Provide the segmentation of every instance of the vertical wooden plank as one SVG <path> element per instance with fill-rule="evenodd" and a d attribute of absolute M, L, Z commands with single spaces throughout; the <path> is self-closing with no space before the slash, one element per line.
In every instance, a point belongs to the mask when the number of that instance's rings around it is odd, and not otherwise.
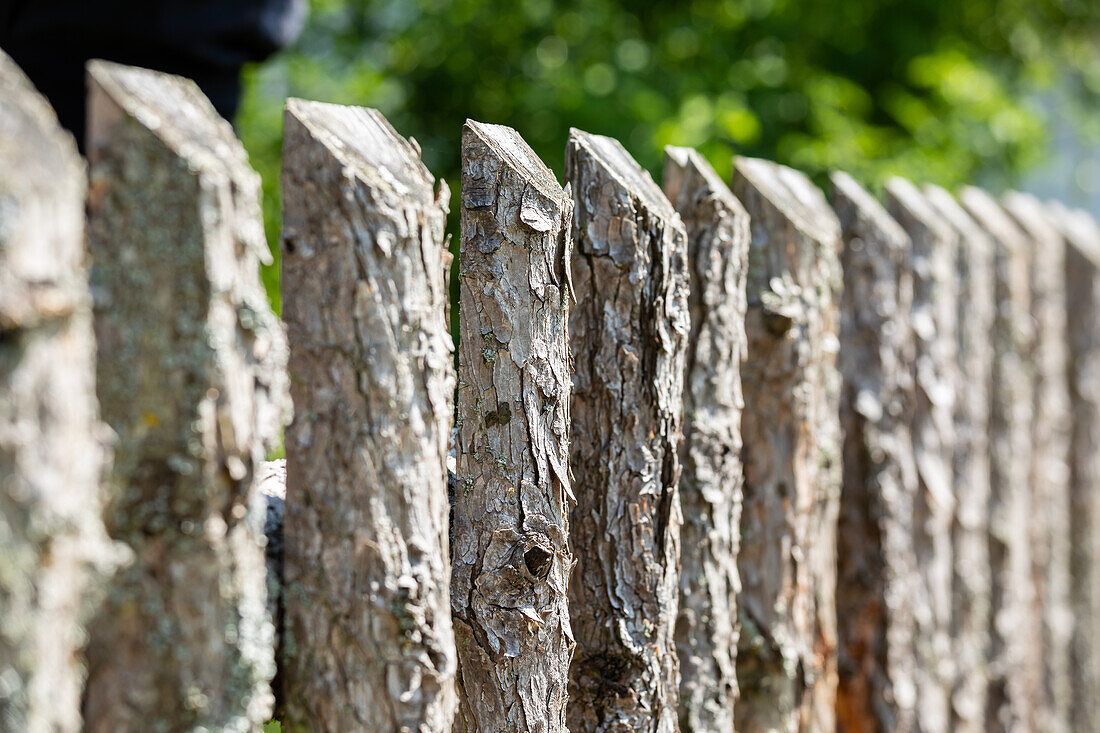
<path fill-rule="evenodd" d="M 680 729 L 687 731 L 732 731 L 737 688 L 735 664 L 739 629 L 735 599 L 741 588 L 736 562 L 740 536 L 742 467 L 740 423 L 743 404 L 740 370 L 745 348 L 745 285 L 749 231 L 749 215 L 703 157 L 692 149 L 667 147 L 662 188 L 682 218 L 686 229 L 691 331 L 687 349 L 680 495 L 684 518 L 681 533 L 680 601 L 675 633 L 680 670 Z"/>
<path fill-rule="evenodd" d="M 989 518 L 992 633 L 990 653 L 986 726 L 989 731 L 1030 730 L 1040 683 L 1038 650 L 1041 628 L 1031 612 L 1034 595 L 1031 576 L 1029 477 L 1031 447 L 1032 385 L 1028 360 L 1034 333 L 1030 320 L 1030 290 L 1026 239 L 991 196 L 981 189 L 966 186 L 959 195 L 964 208 L 994 241 L 995 315 L 991 334 L 994 348 L 989 427 L 991 465 Z"/>
<path fill-rule="evenodd" d="M 989 420 L 993 350 L 990 337 L 994 319 L 994 289 L 993 242 L 946 190 L 929 185 L 922 190 L 930 205 L 955 231 L 959 239 L 955 261 L 955 305 L 957 362 L 954 411 L 955 441 L 954 480 L 956 508 L 952 530 L 953 568 L 952 591 L 952 652 L 955 662 L 955 678 L 952 690 L 952 727 L 959 733 L 980 733 L 986 729 L 985 717 L 989 671 L 991 585 L 988 516 L 990 497 Z"/>
<path fill-rule="evenodd" d="M 284 627 L 280 659 L 282 721 L 291 729 L 306 731 L 393 730 L 448 731 L 454 715 L 455 649 L 449 609 L 447 534 L 446 456 L 453 412 L 453 345 L 448 329 L 446 276 L 450 260 L 444 240 L 448 197 L 421 162 L 418 148 L 400 136 L 376 110 L 289 100 L 285 115 L 283 183 L 283 266 L 284 312 L 290 345 L 295 419 L 287 431 L 287 491 L 284 527 Z"/>
<path fill-rule="evenodd" d="M 843 479 L 837 535 L 837 611 L 839 644 L 837 710 L 839 728 L 844 731 L 915 730 L 922 706 L 918 697 L 919 661 L 916 645 L 915 605 L 922 590 L 915 554 L 915 501 L 918 489 L 910 426 L 914 411 L 913 377 L 914 337 L 909 321 L 914 281 L 908 264 L 912 243 L 903 229 L 870 194 L 845 173 L 833 173 L 834 204 L 842 229 L 844 245 L 840 257 L 844 281 L 841 304 L 839 365 L 843 378 L 840 413 L 843 430 Z"/>
<path fill-rule="evenodd" d="M 913 547 L 921 590 L 914 598 L 917 704 L 922 731 L 946 731 L 950 724 L 950 691 L 953 684 L 953 653 L 950 643 L 952 568 L 951 528 L 955 511 L 954 482 L 954 428 L 953 421 L 956 378 L 955 307 L 955 260 L 958 238 L 953 229 L 933 210 L 911 182 L 894 177 L 886 182 L 886 208 L 911 238 L 911 248 L 906 265 L 912 276 L 913 297 L 909 318 L 914 337 L 913 371 L 914 399 L 911 434 L 918 481 L 913 514 Z"/>
<path fill-rule="evenodd" d="M 824 197 L 802 173 L 763 160 L 735 158 L 733 190 L 750 215 L 752 236 L 749 253 L 746 328 L 749 349 L 741 372 L 745 396 L 742 431 L 745 480 L 741 546 L 738 562 L 743 587 L 738 603 L 742 627 L 736 668 L 741 695 L 735 711 L 738 731 L 831 731 L 835 729 L 836 657 L 836 527 L 840 493 L 839 374 L 837 370 L 840 226 Z"/>
<path fill-rule="evenodd" d="M 1071 520 L 1069 530 L 1070 541 L 1071 601 L 1073 628 L 1070 653 L 1071 693 L 1070 728 L 1075 731 L 1100 730 L 1100 226 L 1083 210 L 1070 210 L 1059 204 L 1048 204 L 1049 217 L 1065 238 L 1064 267 L 1069 359 L 1068 382 L 1072 418 L 1069 459 Z"/>
<path fill-rule="evenodd" d="M 1070 512 L 1068 457 L 1071 423 L 1067 379 L 1068 354 L 1065 289 L 1065 242 L 1061 233 L 1051 224 L 1041 202 L 1029 194 L 1010 192 L 1002 196 L 1002 206 L 1028 238 L 1027 256 L 1030 270 L 1030 311 L 1036 331 L 1031 354 L 1033 388 L 1032 451 L 1029 478 L 1031 510 L 1030 515 L 1032 577 L 1036 591 L 1034 612 L 1042 624 L 1041 651 L 1042 699 L 1034 721 L 1038 729 L 1055 733 L 1069 730 L 1070 683 L 1069 650 L 1072 625 L 1069 596 Z"/>
<path fill-rule="evenodd" d="M 97 389 L 103 415 L 118 437 L 105 520 L 110 534 L 133 550 L 135 561 L 115 577 L 107 599 L 91 628 L 84 710 L 88 731 L 252 730 L 270 714 L 272 698 L 268 682 L 273 672 L 272 627 L 265 610 L 265 577 L 262 544 L 248 513 L 258 510 L 253 480 L 266 448 L 274 444 L 286 408 L 285 339 L 260 286 L 258 265 L 268 254 L 260 217 L 258 176 L 249 168 L 244 148 L 194 84 L 177 77 L 95 61 L 89 67 L 89 157 L 91 165 L 88 230 L 98 347 Z"/>
<path fill-rule="evenodd" d="M 565 732 L 568 670 L 574 647 L 566 592 L 571 566 L 568 513 L 573 494 L 569 470 L 570 380 L 567 332 L 570 294 L 567 263 L 571 246 L 572 202 L 547 168 L 512 128 L 469 121 L 463 126 L 462 245 L 460 260 L 460 322 L 457 465 L 452 528 L 452 603 L 459 656 L 459 731 L 522 731 Z"/>
<path fill-rule="evenodd" d="M 570 607 L 578 648 L 570 673 L 569 729 L 599 731 L 633 730 L 672 731 L 677 730 L 679 672 L 673 635 L 679 578 L 681 508 L 677 489 L 680 471 L 678 452 L 682 426 L 684 367 L 689 327 L 687 243 L 682 221 L 660 189 L 616 140 L 572 129 L 566 149 L 566 177 L 575 200 L 573 275 L 578 301 L 570 319 L 570 343 L 575 362 L 571 464 L 578 492 L 571 523 L 578 564 L 570 586 Z"/>
<path fill-rule="evenodd" d="M 80 729 L 80 695 L 84 676 L 77 657 L 98 585 L 114 556 L 102 523 L 99 483 L 108 455 L 95 397 L 94 343 L 83 239 L 84 170 L 72 138 L 62 131 L 52 110 L 10 58 L 0 51 L 0 568 L 0 730 L 36 733 L 74 733 Z"/>

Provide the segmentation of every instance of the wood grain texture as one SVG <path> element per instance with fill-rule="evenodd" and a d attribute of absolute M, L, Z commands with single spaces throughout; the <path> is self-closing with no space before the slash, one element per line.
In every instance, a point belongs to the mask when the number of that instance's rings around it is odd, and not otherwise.
<path fill-rule="evenodd" d="M 922 190 L 931 207 L 954 229 L 959 238 L 955 261 L 957 378 L 954 417 L 955 438 L 954 481 L 956 508 L 952 529 L 953 568 L 951 638 L 956 677 L 952 689 L 952 727 L 957 732 L 979 733 L 984 731 L 989 673 L 991 581 L 989 523 L 990 482 L 989 425 L 993 346 L 990 338 L 994 319 L 994 243 L 952 196 L 940 187 L 927 186 Z"/>
<path fill-rule="evenodd" d="M 460 259 L 460 324 L 457 469 L 452 514 L 453 556 L 452 606 L 458 645 L 460 706 L 456 730 L 492 733 L 507 731 L 561 732 L 566 730 L 567 677 L 574 646 L 566 590 L 572 563 L 568 515 L 573 494 L 569 470 L 570 380 L 567 332 L 569 308 L 568 259 L 571 246 L 572 200 L 514 129 L 470 121 L 462 129 L 462 245 Z"/>
<path fill-rule="evenodd" d="M 94 341 L 83 237 L 84 168 L 72 138 L 62 130 L 53 111 L 11 59 L 0 51 L 0 568 L 0 730 L 34 733 L 74 733 L 81 729 L 80 698 L 84 675 L 78 654 L 102 578 L 117 559 L 101 521 L 100 480 L 109 458 L 108 437 L 99 419 L 95 392 Z"/>
<path fill-rule="evenodd" d="M 691 326 L 685 374 L 683 442 L 681 452 L 682 471 L 679 488 L 682 508 L 680 598 L 675 634 L 680 670 L 680 731 L 732 731 L 737 688 L 735 664 L 739 631 L 736 601 L 741 586 L 736 562 L 740 539 L 742 467 L 740 422 L 743 403 L 740 370 L 746 347 L 745 330 L 747 252 L 750 237 L 748 214 L 704 158 L 693 149 L 667 147 L 662 188 L 680 215 L 686 229 L 690 284 L 689 303 Z"/>
<path fill-rule="evenodd" d="M 916 604 L 922 588 L 914 549 L 915 511 L 918 483 L 910 428 L 915 407 L 913 378 L 914 338 L 909 319 L 913 294 L 913 276 L 908 265 L 912 244 L 907 234 L 885 209 L 849 175 L 833 172 L 834 206 L 842 228 L 844 245 L 840 257 L 844 280 L 841 310 L 839 366 L 843 377 L 840 412 L 843 431 L 843 479 L 837 535 L 837 609 L 839 645 L 837 706 L 838 728 L 847 732 L 917 730 L 921 704 L 918 697 L 919 661 L 916 645 Z"/>
<path fill-rule="evenodd" d="M 577 302 L 570 319 L 570 344 L 575 362 L 571 462 L 578 500 L 572 514 L 572 541 L 578 563 L 570 584 L 570 609 L 578 647 L 570 673 L 569 728 L 575 731 L 673 731 L 677 730 L 679 673 L 674 639 L 680 564 L 679 446 L 682 428 L 684 369 L 689 334 L 687 241 L 682 221 L 660 189 L 616 140 L 572 129 L 566 149 L 565 176 L 575 201 L 573 274 Z"/>
<path fill-rule="evenodd" d="M 88 731 L 252 730 L 269 717 L 273 700 L 268 682 L 274 672 L 273 627 L 266 614 L 263 546 L 252 513 L 263 509 L 255 499 L 254 473 L 276 438 L 288 409 L 285 338 L 260 285 L 258 265 L 269 257 L 261 223 L 260 182 L 232 131 L 194 84 L 179 77 L 94 61 L 89 68 L 89 240 L 98 348 L 97 389 L 103 415 L 118 437 L 105 517 L 110 534 L 130 547 L 135 561 L 117 575 L 91 629 L 84 711 Z"/>
<path fill-rule="evenodd" d="M 752 235 L 747 278 L 747 355 L 741 371 L 745 397 L 742 431 L 745 480 L 741 547 L 738 560 L 743 589 L 737 604 L 742 628 L 736 668 L 741 695 L 735 710 L 738 731 L 831 731 L 835 729 L 836 657 L 836 527 L 840 496 L 841 452 L 839 421 L 840 374 L 837 370 L 840 226 L 824 197 L 802 173 L 763 160 L 735 158 L 733 190 L 750 215 Z"/>
<path fill-rule="evenodd" d="M 1029 529 L 1031 510 L 1028 485 L 1031 453 L 1032 385 L 1029 360 L 1034 333 L 1030 317 L 1030 288 L 1026 237 L 986 191 L 966 186 L 958 195 L 963 206 L 994 242 L 995 287 L 994 292 L 995 313 L 992 333 L 993 353 L 989 427 L 991 463 L 989 521 L 992 619 L 986 723 L 987 731 L 1031 731 L 1034 709 L 1039 698 L 1041 625 L 1031 610 L 1034 606 Z"/>
<path fill-rule="evenodd" d="M 918 731 L 948 731 L 950 724 L 950 696 L 954 674 L 950 632 L 953 576 L 951 532 L 955 510 L 954 477 L 954 403 L 957 380 L 956 345 L 955 262 L 959 236 L 927 202 L 917 188 L 906 179 L 892 178 L 886 182 L 886 208 L 908 234 L 912 244 L 905 264 L 912 278 L 913 300 L 907 317 L 914 336 L 912 369 L 914 394 L 911 429 L 913 455 L 917 471 L 917 491 L 914 497 L 912 550 L 916 560 L 919 590 L 913 597 L 915 668 Z"/>
<path fill-rule="evenodd" d="M 436 187 L 414 144 L 400 136 L 376 110 L 289 100 L 286 111 L 282 186 L 284 315 L 288 328 L 295 417 L 286 434 L 287 488 L 284 529 L 284 627 L 280 659 L 282 721 L 294 731 L 392 730 L 425 733 L 449 730 L 454 714 L 455 653 L 448 591 L 446 458 L 453 413 L 453 344 L 448 330 L 446 277 L 450 261 L 444 234 L 449 194 L 445 185 Z"/>

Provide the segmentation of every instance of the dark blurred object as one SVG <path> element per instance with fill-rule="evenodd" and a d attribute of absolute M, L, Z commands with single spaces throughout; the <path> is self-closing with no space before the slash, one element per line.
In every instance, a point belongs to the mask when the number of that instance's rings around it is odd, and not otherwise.
<path fill-rule="evenodd" d="M 180 75 L 194 80 L 224 118 L 233 119 L 240 99 L 240 72 L 245 63 L 262 60 L 295 40 L 302 29 L 307 12 L 306 0 L 0 0 L 0 47 L 9 54 L 53 105 L 63 126 L 73 132 L 83 149 L 85 96 L 84 65 L 88 59 L 98 58 Z"/>

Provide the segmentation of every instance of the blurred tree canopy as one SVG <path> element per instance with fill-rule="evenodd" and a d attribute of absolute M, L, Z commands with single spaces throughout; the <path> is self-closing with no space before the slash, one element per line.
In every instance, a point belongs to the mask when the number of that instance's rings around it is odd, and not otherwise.
<path fill-rule="evenodd" d="M 401 133 L 419 140 L 428 167 L 458 192 L 460 127 L 467 117 L 514 126 L 559 175 L 569 127 L 615 136 L 659 179 L 663 145 L 697 146 L 724 177 L 730 173 L 732 153 L 768 157 L 818 175 L 832 167 L 842 167 L 874 188 L 891 173 L 953 187 L 965 181 L 1006 184 L 1045 156 L 1046 122 L 1037 95 L 1050 88 L 1070 89 L 1073 109 L 1056 109 L 1057 114 L 1078 115 L 1080 128 L 1100 140 L 1100 57 L 1100 0 L 703 0 L 672 2 L 569 0 L 313 0 L 309 25 L 297 46 L 248 74 L 238 129 L 264 181 L 268 236 L 278 237 L 278 179 L 283 102 L 289 96 L 379 108 Z M 264 278 L 278 306 L 277 269 L 269 269 Z"/>

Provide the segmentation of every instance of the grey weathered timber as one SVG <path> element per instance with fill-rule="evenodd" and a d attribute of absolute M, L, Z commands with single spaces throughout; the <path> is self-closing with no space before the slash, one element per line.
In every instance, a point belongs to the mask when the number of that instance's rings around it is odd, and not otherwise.
<path fill-rule="evenodd" d="M 951 638 L 955 675 L 952 691 L 952 728 L 958 733 L 981 733 L 985 728 L 991 617 L 990 612 L 991 589 L 988 514 L 990 497 L 989 418 L 993 349 L 990 337 L 994 316 L 994 285 L 993 242 L 946 189 L 928 185 L 922 190 L 928 202 L 960 237 L 955 259 L 956 376 L 954 473 L 955 511 L 952 527 L 952 615 Z"/>
<path fill-rule="evenodd" d="M 444 240 L 449 191 L 430 176 L 414 143 L 402 138 L 376 110 L 291 100 L 285 111 L 282 182 L 284 317 L 287 325 L 295 416 L 286 433 L 287 485 L 283 537 L 284 557 L 283 634 L 280 654 L 281 720 L 291 731 L 360 731 L 449 731 L 454 715 L 455 648 L 450 615 L 446 459 L 453 414 L 453 347 L 447 320 L 449 254 Z"/>
<path fill-rule="evenodd" d="M 747 355 L 741 372 L 746 404 L 741 421 L 745 480 L 741 547 L 737 558 L 743 587 L 737 604 L 742 628 L 736 665 L 740 696 L 735 711 L 738 731 L 833 731 L 835 726 L 836 660 L 836 526 L 840 492 L 841 456 L 839 412 L 840 375 L 837 369 L 840 226 L 823 195 L 799 172 L 760 159 L 736 158 L 732 189 L 752 218 L 747 283 Z"/>
<path fill-rule="evenodd" d="M 250 512 L 263 510 L 254 493 L 255 471 L 276 439 L 288 407 L 284 337 L 259 281 L 258 263 L 269 256 L 262 228 L 259 201 L 260 182 L 232 131 L 193 83 L 177 77 L 95 61 L 89 66 L 89 158 L 91 165 L 88 232 L 98 348 L 97 389 L 103 416 L 118 437 L 105 517 L 109 533 L 132 549 L 135 561 L 116 576 L 90 631 L 84 711 L 88 731 L 252 730 L 270 715 L 272 699 L 268 681 L 274 672 L 272 627 L 266 612 L 263 546 Z"/>
<path fill-rule="evenodd" d="M 1069 356 L 1069 388 L 1072 420 L 1069 458 L 1071 519 L 1069 531 L 1071 550 L 1071 599 L 1073 620 L 1070 656 L 1071 686 L 1071 710 L 1070 729 L 1074 731 L 1100 731 L 1100 226 L 1084 211 L 1067 209 L 1059 204 L 1049 204 L 1049 218 L 1067 239 L 1064 258 Z"/>
<path fill-rule="evenodd" d="M 955 329 L 955 263 L 958 235 L 927 202 L 917 188 L 906 179 L 892 178 L 886 182 L 886 208 L 908 234 L 912 244 L 906 262 L 912 278 L 913 299 L 908 316 L 914 339 L 912 368 L 914 397 L 910 434 L 918 482 L 914 498 L 912 550 L 917 563 L 919 591 L 913 598 L 915 670 L 918 724 L 921 731 L 948 731 L 950 724 L 950 695 L 953 684 L 953 653 L 950 641 L 953 572 L 951 539 L 954 511 L 954 404 L 957 375 Z"/>
<path fill-rule="evenodd" d="M 34 733 L 74 733 L 80 729 L 80 699 L 83 675 L 78 655 L 95 590 L 114 555 L 102 523 L 99 483 L 108 456 L 95 398 L 94 343 L 83 239 L 84 169 L 72 138 L 62 131 L 52 110 L 10 58 L 0 51 L 0 569 L 0 730 Z"/>
<path fill-rule="evenodd" d="M 986 731 L 1030 731 L 1041 682 L 1039 675 L 1041 626 L 1032 611 L 1034 594 L 1031 573 L 1029 524 L 1031 511 L 1028 486 L 1031 446 L 1032 384 L 1028 359 L 1034 334 L 1030 319 L 1030 295 L 1027 240 L 992 197 L 981 189 L 966 186 L 959 195 L 964 208 L 994 241 L 995 313 L 991 336 L 994 350 L 990 402 L 990 478 L 989 539 L 991 578 L 991 633 Z"/>
<path fill-rule="evenodd" d="M 673 731 L 677 730 L 679 673 L 674 638 L 678 596 L 681 512 L 678 486 L 685 358 L 689 333 L 687 239 L 682 221 L 662 191 L 616 140 L 572 129 L 566 149 L 565 175 L 575 200 L 573 275 L 577 304 L 570 318 L 570 344 L 575 363 L 571 460 L 578 500 L 572 514 L 572 540 L 578 564 L 570 583 L 570 609 L 578 647 L 570 673 L 569 728 L 575 731 Z"/>
<path fill-rule="evenodd" d="M 842 731 L 916 731 L 919 712 L 915 606 L 922 589 L 914 552 L 914 512 L 917 483 L 910 424 L 913 417 L 913 377 L 914 336 L 909 324 L 913 278 L 908 263 L 912 246 L 907 234 L 876 200 L 847 174 L 833 173 L 834 206 L 842 228 L 844 245 L 840 256 L 844 282 L 841 302 L 840 349 L 838 360 L 843 379 L 840 414 L 843 431 L 843 478 L 837 534 L 837 576 L 838 667 L 837 724 Z"/>
<path fill-rule="evenodd" d="M 263 505 L 263 512 L 254 512 L 254 518 L 263 525 L 256 530 L 263 532 L 265 558 L 267 574 L 267 610 L 275 628 L 277 651 L 281 638 L 283 621 L 282 608 L 283 558 L 283 527 L 285 512 L 286 482 L 286 459 L 262 462 L 256 473 L 256 488 L 259 500 Z M 277 685 L 272 683 L 277 699 L 279 690 Z"/>
<path fill-rule="evenodd" d="M 739 628 L 735 604 L 740 585 L 736 561 L 740 537 L 742 467 L 740 425 L 743 404 L 740 369 L 745 349 L 745 285 L 750 219 L 741 204 L 701 155 L 689 148 L 667 147 L 662 189 L 681 216 L 687 235 L 687 259 L 690 279 L 689 304 L 691 327 L 685 373 L 682 470 L 679 488 L 683 512 L 679 606 L 675 634 L 680 670 L 680 727 L 682 731 L 732 731 L 737 688 L 735 666 Z"/>
<path fill-rule="evenodd" d="M 1035 718 L 1036 729 L 1056 733 L 1069 730 L 1070 685 L 1069 654 L 1072 631 L 1070 604 L 1070 508 L 1068 459 L 1071 423 L 1068 389 L 1068 354 L 1065 288 L 1065 242 L 1062 233 L 1050 222 L 1042 203 L 1031 194 L 1008 192 L 1002 198 L 1002 206 L 1028 237 L 1030 307 L 1035 333 L 1031 356 L 1033 386 L 1032 447 L 1029 484 L 1032 577 L 1036 588 L 1034 613 L 1041 620 L 1042 700 Z"/>
<path fill-rule="evenodd" d="M 569 544 L 569 510 L 573 495 L 569 467 L 570 384 L 567 327 L 569 307 L 568 260 L 571 247 L 572 201 L 545 166 L 512 128 L 469 121 L 463 127 L 460 280 L 460 323 L 457 468 L 452 513 L 452 604 L 459 659 L 459 711 L 456 730 L 489 733 L 508 731 L 565 732 L 568 670 L 574 647 L 566 590 L 573 561 Z"/>

